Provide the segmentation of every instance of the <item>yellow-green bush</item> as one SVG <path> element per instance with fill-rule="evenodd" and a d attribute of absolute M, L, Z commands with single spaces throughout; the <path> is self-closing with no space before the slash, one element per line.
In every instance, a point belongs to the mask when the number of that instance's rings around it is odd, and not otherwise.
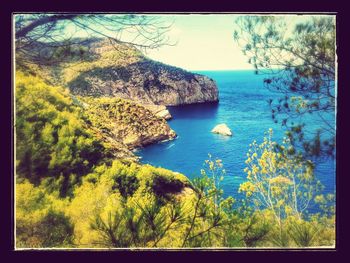
<path fill-rule="evenodd" d="M 69 200 L 60 199 L 53 195 L 50 195 L 46 190 L 41 187 L 36 187 L 27 181 L 16 184 L 16 246 L 29 248 L 34 247 L 69 247 L 73 245 L 73 225 L 69 217 L 65 213 L 65 207 Z"/>
<path fill-rule="evenodd" d="M 103 159 L 106 161 L 112 155 L 103 145 L 103 143 L 93 136 L 88 127 L 81 119 L 82 113 L 81 108 L 74 105 L 68 91 L 60 87 L 55 87 L 47 84 L 39 78 L 19 72 L 16 72 L 16 150 L 17 164 L 16 171 L 18 176 L 30 180 L 32 183 L 39 184 L 41 179 L 45 177 L 52 177 L 56 178 L 63 177 L 61 188 L 61 194 L 64 195 L 69 191 L 69 178 L 75 175 L 80 176 L 89 172 L 93 166 L 97 164 Z"/>

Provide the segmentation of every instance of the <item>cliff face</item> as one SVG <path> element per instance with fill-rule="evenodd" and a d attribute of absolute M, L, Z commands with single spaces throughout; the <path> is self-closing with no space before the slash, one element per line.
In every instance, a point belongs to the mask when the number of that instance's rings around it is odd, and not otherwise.
<path fill-rule="evenodd" d="M 167 108 L 163 105 L 147 104 L 142 104 L 142 106 L 149 110 L 158 117 L 161 118 L 163 118 L 167 120 L 171 119 L 172 117 L 170 113 Z"/>
<path fill-rule="evenodd" d="M 148 59 L 131 47 L 120 46 L 116 47 L 111 45 L 104 41 L 93 44 L 90 50 L 96 59 L 90 63 L 83 66 L 79 65 L 71 65 L 68 70 L 78 72 L 73 74 L 68 72 L 67 84 L 73 94 L 85 96 L 95 96 L 100 97 L 105 96 L 129 99 L 144 104 L 171 105 L 176 105 L 196 103 L 218 101 L 218 90 L 214 81 L 208 77 L 198 74 L 193 74 L 182 69 L 170 66 Z"/>
<path fill-rule="evenodd" d="M 170 140 L 175 138 L 176 134 L 168 125 L 165 119 L 156 116 L 153 112 L 141 105 L 129 100 L 113 98 L 89 98 L 79 97 L 78 100 L 82 102 L 85 110 L 85 116 L 97 135 L 106 142 L 110 144 L 111 148 L 116 150 L 115 154 L 117 158 L 124 159 L 130 159 L 132 160 L 136 158 L 131 151 L 132 149 L 165 140 Z"/>

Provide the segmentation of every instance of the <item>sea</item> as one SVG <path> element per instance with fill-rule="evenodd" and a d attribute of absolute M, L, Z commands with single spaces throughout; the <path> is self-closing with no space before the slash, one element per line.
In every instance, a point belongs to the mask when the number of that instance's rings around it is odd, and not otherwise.
<path fill-rule="evenodd" d="M 219 102 L 178 106 L 168 108 L 173 118 L 168 121 L 171 128 L 177 133 L 178 137 L 174 140 L 147 146 L 138 150 L 136 154 L 141 157 L 142 163 L 165 168 L 184 174 L 191 179 L 200 176 L 200 171 L 204 166 L 205 161 L 209 158 L 208 153 L 214 158 L 221 159 L 226 173 L 221 184 L 225 197 L 232 196 L 236 199 L 242 195 L 238 193 L 239 185 L 246 180 L 246 174 L 243 170 L 246 166 L 245 162 L 250 145 L 254 139 L 259 143 L 263 142 L 264 133 L 273 128 L 273 140 L 281 143 L 285 133 L 285 128 L 279 123 L 275 123 L 271 116 L 271 110 L 268 103 L 269 99 L 277 99 L 281 97 L 280 93 L 270 91 L 262 84 L 267 75 L 260 75 L 251 70 L 238 70 L 236 71 L 200 71 L 194 72 L 208 76 L 216 82 L 219 92 Z M 315 176 L 324 186 L 323 194 L 335 193 L 335 159 L 328 158 L 316 162 Z M 233 132 L 232 137 L 211 133 L 216 124 L 226 123 Z M 320 120 L 310 114 L 305 121 L 307 129 L 314 130 L 320 126 Z M 331 120 L 335 124 L 334 113 Z"/>

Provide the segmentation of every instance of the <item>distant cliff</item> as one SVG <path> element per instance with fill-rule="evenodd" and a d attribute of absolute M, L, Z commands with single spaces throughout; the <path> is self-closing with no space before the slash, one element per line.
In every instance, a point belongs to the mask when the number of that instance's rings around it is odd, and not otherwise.
<path fill-rule="evenodd" d="M 142 55 L 139 51 L 132 47 L 122 45 L 110 44 L 109 42 L 100 40 L 90 44 L 89 51 L 94 59 L 88 62 L 71 64 L 63 70 L 66 83 L 73 94 L 84 96 L 91 96 L 100 97 L 105 96 L 129 99 L 145 104 L 170 105 L 176 105 L 196 103 L 218 101 L 218 90 L 215 82 L 211 79 L 205 76 L 188 72 L 182 69 L 151 60 Z"/>

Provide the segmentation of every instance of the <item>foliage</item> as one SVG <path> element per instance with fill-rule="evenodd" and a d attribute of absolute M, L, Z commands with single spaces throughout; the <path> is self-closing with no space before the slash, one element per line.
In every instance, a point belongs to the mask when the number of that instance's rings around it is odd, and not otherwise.
<path fill-rule="evenodd" d="M 182 217 L 178 203 L 173 203 L 165 209 L 159 204 L 157 202 L 153 202 L 144 207 L 140 205 L 133 207 L 124 207 L 120 212 L 108 213 L 107 217 L 104 221 L 100 216 L 96 217 L 95 221 L 91 224 L 91 228 L 99 232 L 103 244 L 108 247 L 144 247 L 148 246 L 153 247 L 157 247 L 158 243 L 163 239 L 167 232 L 174 229 Z"/>
<path fill-rule="evenodd" d="M 17 227 L 17 245 L 23 247 L 92 247 L 109 248 L 122 247 L 126 248 L 139 247 L 237 247 L 306 246 L 331 245 L 334 240 L 334 218 L 319 215 L 308 219 L 300 219 L 292 215 L 282 219 L 283 235 L 280 235 L 280 229 L 273 214 L 270 209 L 255 210 L 248 206 L 235 206 L 232 197 L 223 198 L 221 188 L 213 181 L 212 173 L 221 174 L 223 168 L 221 160 L 209 158 L 201 176 L 191 182 L 182 175 L 160 168 L 128 162 L 115 161 L 110 165 L 101 165 L 96 167 L 93 172 L 83 177 L 81 185 L 75 185 L 73 196 L 69 199 L 62 199 L 58 193 L 48 191 L 46 181 L 39 186 L 35 186 L 26 181 L 17 183 L 16 217 Z M 160 187 L 165 181 L 170 191 L 163 189 L 161 195 L 153 190 L 155 186 Z M 46 242 L 48 236 L 52 237 Z"/>
<path fill-rule="evenodd" d="M 217 159 L 213 160 L 211 154 L 208 154 L 209 159 L 205 161 L 205 163 L 207 167 L 207 169 L 203 169 L 201 170 L 201 174 L 207 181 L 210 185 L 212 193 L 211 191 L 209 194 L 213 194 L 214 198 L 214 202 L 217 206 L 222 200 L 221 201 L 222 198 L 223 192 L 220 186 L 220 182 L 224 179 L 224 174 L 225 176 L 227 170 L 223 169 L 222 159 Z"/>
<path fill-rule="evenodd" d="M 247 163 L 248 182 L 242 185 L 241 190 L 247 193 L 248 199 L 237 204 L 232 197 L 224 198 L 220 184 L 226 173 L 221 160 L 210 157 L 205 162 L 200 176 L 192 181 L 181 174 L 148 165 L 141 165 L 130 161 L 112 160 L 109 146 L 98 139 L 95 130 L 111 129 L 109 119 L 131 112 L 130 102 L 105 98 L 83 100 L 70 96 L 68 91 L 47 84 L 38 78 L 18 72 L 16 76 L 16 180 L 16 247 L 23 247 L 214 247 L 305 246 L 332 245 L 334 241 L 334 209 L 329 204 L 333 202 L 332 196 L 317 195 L 315 201 L 324 212 L 305 217 L 304 212 L 316 189 L 312 163 L 304 160 L 286 140 L 281 146 L 271 141 L 272 133 L 260 146 L 253 142 Z M 271 203 L 259 203 L 257 197 L 268 194 L 269 184 Z M 255 200 L 256 210 L 249 204 L 248 200 Z"/>
<path fill-rule="evenodd" d="M 111 67 L 106 67 L 102 68 L 100 67 L 96 67 L 88 71 L 85 71 L 79 75 L 74 79 L 67 84 L 73 92 L 75 91 L 78 93 L 87 92 L 91 90 L 93 85 L 90 83 L 89 79 L 97 78 L 103 82 L 110 81 L 114 82 L 121 81 L 128 82 L 131 77 L 131 74 L 126 68 L 113 66 Z"/>
<path fill-rule="evenodd" d="M 118 128 L 123 128 L 128 125 L 133 132 L 141 132 L 147 128 L 151 130 L 150 132 L 155 132 L 159 129 L 166 127 L 166 121 L 155 116 L 147 109 L 140 105 L 132 101 L 123 99 L 103 97 L 101 98 L 83 97 L 79 97 L 80 101 L 87 103 L 86 112 L 87 110 L 86 118 L 96 127 L 102 130 L 106 130 L 117 131 Z M 106 120 L 111 119 L 111 118 L 117 122 L 119 126 L 116 126 Z M 161 133 L 161 130 L 157 131 Z"/>
<path fill-rule="evenodd" d="M 128 86 L 141 85 L 146 92 L 152 89 L 156 88 L 161 92 L 173 87 L 160 76 L 164 76 L 171 81 L 186 81 L 190 82 L 197 81 L 195 75 L 182 69 L 151 60 L 129 48 L 125 51 L 113 50 L 98 55 L 97 59 L 80 63 L 66 63 L 65 66 L 59 67 L 62 69 L 63 83 L 61 84 L 67 85 L 74 94 L 94 96 L 98 97 L 103 95 L 111 96 L 113 92 L 118 92 L 118 90 L 126 90 Z M 100 45 L 107 45 L 102 48 L 108 48 L 108 42 L 101 41 Z M 118 87 L 118 89 L 110 89 L 109 86 Z M 140 78 L 141 74 L 145 78 Z"/>
<path fill-rule="evenodd" d="M 96 130 L 112 132 L 111 119 L 117 118 L 120 125 L 137 107 L 129 101 L 107 98 L 87 98 L 83 100 L 71 96 L 68 91 L 46 84 L 40 78 L 17 72 L 16 80 L 16 246 L 21 248 L 52 247 L 112 248 L 125 247 L 282 247 L 329 246 L 335 244 L 333 195 L 314 195 L 318 186 L 313 174 L 313 164 L 304 159 L 286 139 L 282 145 L 272 142 L 272 130 L 261 145 L 252 143 L 247 162 L 248 181 L 240 186 L 248 198 L 237 202 L 232 197 L 224 198 L 221 183 L 226 173 L 221 160 L 210 157 L 204 163 L 200 176 L 191 181 L 184 175 L 164 169 L 124 160 L 113 160 L 110 146 L 99 139 Z M 313 197 L 322 211 L 312 215 L 304 213 Z M 270 198 L 271 202 L 263 202 L 264 198 Z"/>
<path fill-rule="evenodd" d="M 119 190 L 120 194 L 125 198 L 129 197 L 127 196 L 132 196 L 134 192 L 138 189 L 139 185 L 139 181 L 135 175 L 131 175 L 123 173 L 122 174 L 118 174 L 115 179 L 115 185 L 113 186 L 114 188 Z"/>
<path fill-rule="evenodd" d="M 17 247 L 69 247 L 73 245 L 73 225 L 71 221 L 64 213 L 64 207 L 66 203 L 66 200 L 60 200 L 56 197 L 49 194 L 46 190 L 39 187 L 35 187 L 27 181 L 25 181 L 16 185 L 16 243 Z"/>
<path fill-rule="evenodd" d="M 129 81 L 131 73 L 127 71 L 127 66 L 142 60 L 145 59 L 144 55 L 136 49 L 128 46 L 120 45 L 112 45 L 106 40 L 101 39 L 89 45 L 89 59 L 85 59 L 81 61 L 68 60 L 64 63 L 61 66 L 64 83 L 66 83 L 70 86 L 74 87 L 74 83 L 79 84 L 87 78 L 92 77 L 104 79 L 105 78 L 105 74 L 112 79 L 115 79 L 118 75 L 125 81 Z M 104 48 L 103 52 L 97 50 L 100 48 Z"/>
<path fill-rule="evenodd" d="M 272 117 L 277 123 L 279 115 L 282 124 L 290 129 L 288 135 L 292 144 L 299 145 L 304 148 L 305 157 L 314 156 L 334 156 L 335 138 L 335 125 L 334 121 L 335 105 L 335 17 L 327 16 L 315 16 L 301 22 L 293 24 L 293 18 L 273 16 L 241 16 L 236 21 L 238 29 L 234 32 L 234 37 L 251 64 L 255 67 L 257 73 L 267 74 L 263 84 L 269 89 L 279 92 L 283 95 L 278 101 L 269 100 L 272 112 Z M 319 121 L 320 129 L 315 130 L 306 125 L 307 114 L 316 115 Z M 306 133 L 313 132 L 312 138 Z M 300 18 L 295 18 L 296 22 Z"/>
<path fill-rule="evenodd" d="M 37 65 L 52 65 L 73 60 L 84 61 L 86 53 L 86 49 L 81 49 L 81 45 L 88 45 L 96 39 L 102 37 L 109 41 L 117 50 L 120 44 L 135 46 L 140 49 L 146 50 L 159 47 L 169 43 L 166 33 L 170 27 L 169 23 L 165 23 L 161 18 L 154 16 L 119 14 L 52 14 L 37 13 L 35 14 L 15 14 L 14 19 L 17 63 L 26 66 L 34 64 Z M 82 38 L 76 38 L 77 34 L 83 36 Z M 125 37 L 126 30 L 128 37 Z"/>
<path fill-rule="evenodd" d="M 289 233 L 292 239 L 296 244 L 297 246 L 302 247 L 308 247 L 313 245 L 313 242 L 315 238 L 319 231 L 319 229 L 317 229 L 317 224 L 316 226 L 313 222 L 309 222 L 303 221 L 301 222 L 294 222 L 289 228 Z"/>
<path fill-rule="evenodd" d="M 85 177 L 81 186 L 77 187 L 74 193 L 74 197 L 68 210 L 68 212 L 75 223 L 75 227 L 76 245 L 84 247 L 99 246 L 117 247 L 124 246 L 145 246 L 151 242 L 156 242 L 160 237 L 165 229 L 169 232 L 170 226 L 166 228 L 168 217 L 178 204 L 174 203 L 162 202 L 153 192 L 151 187 L 157 184 L 156 178 L 164 177 L 163 181 L 170 181 L 182 182 L 181 185 L 185 185 L 186 178 L 182 176 L 161 168 L 156 168 L 147 165 L 141 166 L 134 163 L 122 163 L 118 161 L 114 161 L 110 167 L 103 165 L 95 168 L 94 173 L 90 174 Z M 158 225 L 161 229 L 154 227 L 150 229 L 151 222 Z M 120 184 L 119 178 L 123 178 L 125 184 Z M 139 232 L 135 232 L 136 224 Z M 148 229 L 153 230 L 146 233 Z M 134 183 L 129 184 L 130 180 Z M 131 242 L 132 237 L 135 239 Z M 178 193 L 171 193 L 175 195 Z"/>
<path fill-rule="evenodd" d="M 243 235 L 242 239 L 247 247 L 257 247 L 259 243 L 262 243 L 266 238 L 271 229 L 271 225 L 267 221 L 261 214 L 255 213 L 250 217 L 245 220 L 248 222 L 245 222 L 243 230 Z"/>
<path fill-rule="evenodd" d="M 85 105 L 84 117 L 88 123 L 89 123 L 101 133 L 105 139 L 110 138 L 123 144 L 125 148 L 130 147 L 139 147 L 144 145 L 159 140 L 159 138 L 168 139 L 173 138 L 175 134 L 168 125 L 165 119 L 157 117 L 157 116 L 143 106 L 132 101 L 124 99 L 104 97 L 97 98 L 89 97 L 78 97 L 81 102 Z"/>
<path fill-rule="evenodd" d="M 320 187 L 320 182 L 316 181 L 313 172 L 314 167 L 311 161 L 305 161 L 300 154 L 297 154 L 294 148 L 286 138 L 276 151 L 277 143 L 272 141 L 273 129 L 269 129 L 268 136 L 259 146 L 255 140 L 250 146 L 246 162 L 247 166 L 244 171 L 247 173 L 247 182 L 240 185 L 240 190 L 246 193 L 247 198 L 251 199 L 257 209 L 262 208 L 267 208 L 271 210 L 277 221 L 280 225 L 282 219 L 291 216 L 295 216 L 301 220 L 315 194 Z"/>
<path fill-rule="evenodd" d="M 25 178 L 29 179 L 32 183 L 39 184 L 41 179 L 45 177 L 61 178 L 61 194 L 65 195 L 69 189 L 70 182 L 87 173 L 104 158 L 105 162 L 111 155 L 107 149 L 105 149 L 101 141 L 97 140 L 89 130 L 85 123 L 81 119 L 82 113 L 79 107 L 74 105 L 67 91 L 59 87 L 53 87 L 44 83 L 42 80 L 36 77 L 17 72 L 16 75 L 16 151 L 17 165 L 16 170 L 19 177 Z"/>
<path fill-rule="evenodd" d="M 153 193 L 160 199 L 170 200 L 173 194 L 180 193 L 187 184 L 182 181 L 177 179 L 172 176 L 164 176 L 164 174 L 155 173 L 151 184 L 150 187 L 151 188 Z"/>
<path fill-rule="evenodd" d="M 260 211 L 264 214 L 265 220 L 268 218 L 268 224 L 266 228 L 262 227 L 262 236 L 269 240 L 268 244 L 281 247 L 296 246 L 306 247 L 314 244 L 314 238 L 320 234 L 319 230 L 324 227 L 325 229 L 328 224 L 321 221 L 327 221 L 334 213 L 331 194 L 327 197 L 328 201 L 327 203 L 322 195 L 315 195 L 321 188 L 321 183 L 314 178 L 312 162 L 304 159 L 302 155 L 297 152 L 286 137 L 282 144 L 278 144 L 272 140 L 273 130 L 269 129 L 268 135 L 259 146 L 255 140 L 250 146 L 246 162 L 247 166 L 244 170 L 247 174 L 247 181 L 240 185 L 239 191 L 246 193 L 246 198 L 254 207 L 254 215 Z M 318 207 L 323 211 L 322 215 L 318 212 L 318 219 L 310 215 L 307 210 L 312 202 L 322 204 Z"/>

